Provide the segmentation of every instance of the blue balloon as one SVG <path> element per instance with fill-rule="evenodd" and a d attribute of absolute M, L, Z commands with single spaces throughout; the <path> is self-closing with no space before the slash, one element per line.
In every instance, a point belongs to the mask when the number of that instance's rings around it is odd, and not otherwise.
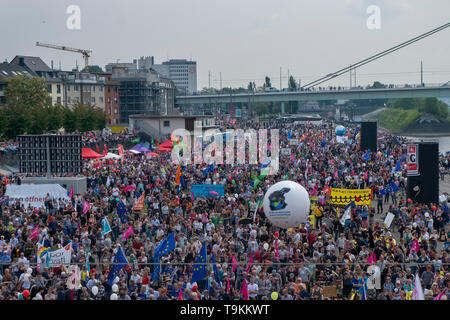
<path fill-rule="evenodd" d="M 346 132 L 346 128 L 344 126 L 340 125 L 338 125 L 335 130 L 336 135 L 339 136 L 344 136 Z"/>

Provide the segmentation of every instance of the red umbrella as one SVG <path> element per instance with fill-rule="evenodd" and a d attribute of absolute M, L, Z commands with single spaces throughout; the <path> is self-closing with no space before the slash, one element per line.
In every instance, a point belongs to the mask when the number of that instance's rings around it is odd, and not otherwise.
<path fill-rule="evenodd" d="M 148 153 L 147 152 L 146 156 L 160 156 L 156 153 L 152 152 Z"/>

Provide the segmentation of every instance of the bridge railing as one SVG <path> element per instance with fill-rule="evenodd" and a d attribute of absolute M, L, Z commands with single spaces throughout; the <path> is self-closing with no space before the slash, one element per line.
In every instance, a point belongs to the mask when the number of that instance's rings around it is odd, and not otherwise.
<path fill-rule="evenodd" d="M 301 89 L 293 92 L 313 92 L 332 91 L 342 91 L 369 90 L 392 89 L 422 88 L 431 88 L 446 87 L 450 86 L 450 82 L 445 83 L 435 83 L 415 84 L 387 84 L 385 88 L 376 88 L 365 86 L 350 87 L 342 86 L 323 86 L 313 87 L 305 89 Z M 203 94 L 180 95 L 177 97 L 189 97 L 208 96 L 225 95 L 229 97 L 230 93 L 220 93 L 214 94 L 207 93 Z M 289 91 L 283 90 L 282 91 L 260 92 L 256 92 L 256 94 L 270 94 L 287 92 L 291 92 L 293 91 Z M 251 94 L 251 92 L 244 93 L 233 93 L 230 95 L 234 96 L 244 94 Z"/>

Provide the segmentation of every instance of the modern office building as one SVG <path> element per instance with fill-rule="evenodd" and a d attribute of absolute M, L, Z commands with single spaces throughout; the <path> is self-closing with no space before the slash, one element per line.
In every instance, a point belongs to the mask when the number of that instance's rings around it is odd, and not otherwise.
<path fill-rule="evenodd" d="M 172 59 L 161 64 L 168 68 L 168 76 L 174 83 L 176 87 L 179 92 L 189 93 L 193 93 L 197 91 L 197 65 L 196 61 L 189 61 L 185 59 Z M 160 73 L 164 74 L 163 72 Z"/>

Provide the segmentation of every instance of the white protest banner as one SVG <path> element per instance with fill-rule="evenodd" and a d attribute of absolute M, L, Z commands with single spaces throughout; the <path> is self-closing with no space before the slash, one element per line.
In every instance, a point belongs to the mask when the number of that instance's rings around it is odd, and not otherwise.
<path fill-rule="evenodd" d="M 393 214 L 390 212 L 388 212 L 386 217 L 384 221 L 384 223 L 386 226 L 386 228 L 390 228 L 392 222 L 394 218 L 394 214 Z"/>
<path fill-rule="evenodd" d="M 42 247 L 38 248 L 38 252 L 37 259 L 41 266 L 41 268 L 46 267 L 57 267 L 63 265 L 68 265 L 71 263 L 72 249 L 72 244 L 71 242 L 64 247 L 60 249 L 54 250 L 42 250 L 41 251 Z"/>
<path fill-rule="evenodd" d="M 18 200 L 22 204 L 26 207 L 30 205 L 33 207 L 39 208 L 45 205 L 45 197 L 49 194 L 51 198 L 58 199 L 62 199 L 67 202 L 69 198 L 67 194 L 67 190 L 58 184 L 23 184 L 19 185 L 9 184 L 6 189 L 5 196 L 9 196 L 10 201 L 14 202 Z"/>
<path fill-rule="evenodd" d="M 289 148 L 282 148 L 281 150 L 281 154 L 284 155 L 291 155 L 291 149 Z"/>
<path fill-rule="evenodd" d="M 299 140 L 297 139 L 290 139 L 289 141 L 290 145 L 298 145 L 299 144 Z"/>

